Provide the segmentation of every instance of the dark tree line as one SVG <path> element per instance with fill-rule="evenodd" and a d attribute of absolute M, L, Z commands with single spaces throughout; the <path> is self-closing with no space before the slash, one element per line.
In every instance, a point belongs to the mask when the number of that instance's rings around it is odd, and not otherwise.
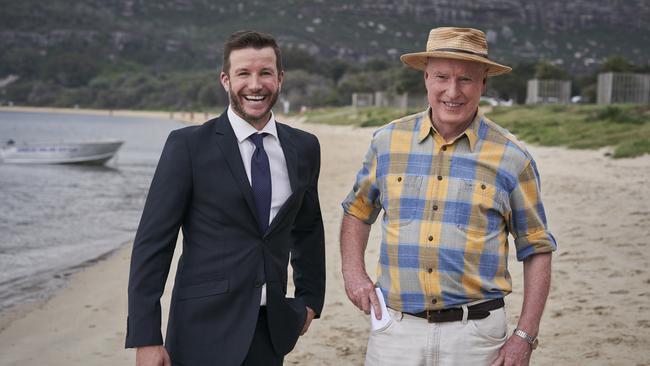
<path fill-rule="evenodd" d="M 41 106 L 106 108 L 111 109 L 153 109 L 174 110 L 185 109 L 206 110 L 228 105 L 227 96 L 219 82 L 220 66 L 186 71 L 129 62 L 113 62 L 82 52 L 60 52 L 44 56 L 28 49 L 10 49 L 0 55 L 0 78 L 16 74 L 19 79 L 0 90 L 0 102 Z M 349 105 L 353 92 L 372 92 L 381 91 L 397 94 L 406 93 L 420 95 L 425 93 L 422 73 L 405 67 L 398 61 L 374 59 L 363 62 L 353 62 L 336 59 L 323 60 L 299 49 L 287 49 L 282 52 L 286 72 L 282 98 L 290 100 L 292 108 Z M 572 95 L 581 95 L 588 101 L 595 101 L 597 73 L 580 76 L 570 74 L 558 65 L 542 60 L 536 63 L 524 63 L 513 66 L 513 72 L 488 80 L 488 95 L 521 103 L 525 102 L 527 81 L 532 78 L 572 80 Z M 633 65 L 621 56 L 612 56 L 596 72 L 648 72 L 650 67 Z"/>

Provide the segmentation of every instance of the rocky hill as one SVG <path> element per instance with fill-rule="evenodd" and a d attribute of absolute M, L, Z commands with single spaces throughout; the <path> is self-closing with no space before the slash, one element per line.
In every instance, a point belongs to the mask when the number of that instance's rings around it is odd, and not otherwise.
<path fill-rule="evenodd" d="M 250 1 L 178 0 L 155 1 L 133 0 L 24 0 L 18 1 L 2 0 L 0 4 L 0 71 L 7 75 L 18 61 L 52 58 L 59 54 L 72 52 L 128 67 L 140 65 L 177 69 L 210 67 L 220 63 L 221 44 L 232 31 L 244 28 L 260 29 L 276 35 L 283 47 L 299 49 L 324 59 L 364 60 L 371 58 L 394 60 L 402 53 L 423 50 L 429 28 L 446 25 L 474 26 L 485 30 L 492 45 L 491 55 L 494 59 L 511 64 L 544 58 L 575 72 L 593 68 L 612 54 L 619 54 L 636 63 L 646 64 L 650 56 L 650 3 L 646 0 L 529 0 L 381 0 L 339 1 L 259 0 Z"/>
<path fill-rule="evenodd" d="M 490 84 L 489 94 L 521 102 L 525 96 L 526 80 L 537 73 L 534 64 L 541 60 L 562 75 L 574 79 L 572 93 L 586 96 L 586 100 L 595 100 L 595 73 L 610 56 L 618 55 L 616 63 L 624 68 L 650 69 L 650 3 L 646 0 L 357 0 L 258 0 L 237 2 L 220 0 L 19 0 L 0 0 L 0 104 L 14 104 L 158 109 L 203 108 L 228 104 L 227 96 L 216 80 L 224 41 L 233 31 L 249 28 L 274 34 L 284 51 L 288 73 L 282 90 L 293 106 L 343 105 L 349 103 L 351 93 L 380 91 L 422 93 L 421 75 L 399 65 L 399 54 L 424 50 L 429 29 L 439 26 L 471 26 L 485 30 L 490 44 L 490 58 L 516 67 L 513 73 Z"/>

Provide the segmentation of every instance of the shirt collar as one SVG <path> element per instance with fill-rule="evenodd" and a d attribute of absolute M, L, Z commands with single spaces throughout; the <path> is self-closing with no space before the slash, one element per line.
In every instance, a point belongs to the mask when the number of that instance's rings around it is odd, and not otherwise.
<path fill-rule="evenodd" d="M 479 108 L 472 122 L 465 131 L 448 144 L 452 144 L 462 136 L 464 135 L 468 138 L 471 152 L 473 152 L 478 138 L 478 132 L 483 115 Z M 418 141 L 422 142 L 430 135 L 438 134 L 431 120 L 431 106 L 426 111 L 423 117 L 418 134 Z"/>
<path fill-rule="evenodd" d="M 234 132 L 239 143 L 241 143 L 254 133 L 267 133 L 273 136 L 278 140 L 277 128 L 276 123 L 273 112 L 271 110 L 271 116 L 269 120 L 262 130 L 259 131 L 235 113 L 230 104 L 227 111 L 228 118 Z"/>

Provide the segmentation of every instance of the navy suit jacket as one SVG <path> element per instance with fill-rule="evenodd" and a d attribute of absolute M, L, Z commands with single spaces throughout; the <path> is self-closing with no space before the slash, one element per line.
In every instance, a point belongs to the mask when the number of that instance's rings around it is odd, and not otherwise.
<path fill-rule="evenodd" d="M 262 284 L 267 283 L 267 304 L 268 324 L 274 349 L 281 355 L 287 354 L 294 346 L 306 318 L 306 306 L 310 306 L 319 317 L 324 302 L 325 278 L 324 235 L 317 190 L 320 162 L 320 148 L 316 136 L 277 122 L 278 135 L 286 160 L 292 193 L 276 215 L 266 232 L 261 232 L 257 220 L 253 195 L 241 158 L 237 141 L 225 111 L 221 116 L 198 126 L 191 126 L 170 132 L 151 184 L 133 247 L 128 292 L 129 296 L 126 347 L 162 344 L 160 299 L 169 270 L 179 230 L 183 232 L 183 250 L 177 269 L 172 297 L 165 345 L 175 365 L 240 365 L 246 355 L 254 333 L 259 312 Z M 295 298 L 286 298 L 287 268 L 290 256 L 295 286 Z"/>

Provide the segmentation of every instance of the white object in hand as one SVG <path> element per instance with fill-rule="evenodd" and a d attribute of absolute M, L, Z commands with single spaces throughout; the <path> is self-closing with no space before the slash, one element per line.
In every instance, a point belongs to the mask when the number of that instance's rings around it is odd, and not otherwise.
<path fill-rule="evenodd" d="M 382 328 L 386 326 L 390 321 L 391 317 L 386 306 L 384 298 L 382 292 L 380 288 L 375 288 L 375 291 L 379 300 L 382 318 L 378 320 L 375 315 L 374 307 L 371 305 L 371 329 L 374 331 Z"/>

